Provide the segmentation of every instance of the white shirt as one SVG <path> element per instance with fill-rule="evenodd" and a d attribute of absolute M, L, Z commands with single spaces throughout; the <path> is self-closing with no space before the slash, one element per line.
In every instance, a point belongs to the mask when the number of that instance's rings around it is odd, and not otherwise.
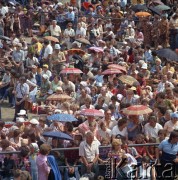
<path fill-rule="evenodd" d="M 86 35 L 86 31 L 82 26 L 81 28 L 76 30 L 76 35 L 80 35 L 81 37 L 85 37 Z"/>
<path fill-rule="evenodd" d="M 162 129 L 164 128 L 158 123 L 156 123 L 155 127 L 150 126 L 150 124 L 148 123 L 146 124 L 145 124 L 144 128 L 145 134 L 146 136 L 151 137 L 157 138 L 158 136 L 158 132 L 161 128 Z"/>
<path fill-rule="evenodd" d="M 164 92 L 165 90 L 165 83 L 161 82 L 158 84 L 157 91 L 160 92 Z M 167 81 L 166 83 L 169 83 L 171 88 L 174 88 L 174 86 L 171 82 Z"/>
<path fill-rule="evenodd" d="M 117 124 L 116 126 L 114 126 L 111 132 L 112 135 L 117 136 L 119 134 L 124 137 L 127 137 L 128 135 L 127 127 L 125 127 L 121 132 L 119 129 Z"/>
<path fill-rule="evenodd" d="M 54 28 L 53 25 L 50 25 L 49 28 L 51 35 L 52 36 L 58 36 L 58 38 L 61 34 L 61 30 L 60 26 L 56 25 Z"/>
<path fill-rule="evenodd" d="M 98 156 L 99 152 L 99 145 L 98 141 L 96 141 L 94 140 L 91 145 L 91 146 L 88 145 L 86 141 L 81 142 L 79 148 L 79 156 L 81 156 L 85 157 L 88 163 L 93 162 L 93 161 L 97 154 Z"/>
<path fill-rule="evenodd" d="M 53 53 L 53 49 L 51 45 L 49 44 L 48 44 L 45 49 L 43 57 L 46 58 Z"/>
<path fill-rule="evenodd" d="M 166 122 L 164 126 L 164 129 L 169 133 L 171 133 L 174 129 L 178 129 L 178 120 L 174 125 L 171 120 L 170 120 Z"/>
<path fill-rule="evenodd" d="M 45 71 L 47 72 L 42 71 L 41 75 L 43 76 L 45 73 L 49 78 L 53 75 L 52 74 L 50 70 Z"/>

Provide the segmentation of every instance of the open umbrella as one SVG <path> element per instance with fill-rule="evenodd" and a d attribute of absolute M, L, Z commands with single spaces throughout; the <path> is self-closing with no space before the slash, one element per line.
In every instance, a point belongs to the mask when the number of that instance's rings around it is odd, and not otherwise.
<path fill-rule="evenodd" d="M 104 117 L 104 115 L 101 111 L 94 109 L 87 109 L 83 110 L 79 113 L 82 115 L 87 116 L 91 116 Z"/>
<path fill-rule="evenodd" d="M 142 4 L 138 4 L 133 6 L 132 7 L 133 12 L 134 11 L 147 10 L 147 9 L 146 5 Z"/>
<path fill-rule="evenodd" d="M 44 39 L 46 39 L 50 41 L 56 42 L 56 43 L 60 41 L 55 37 L 51 36 L 45 36 Z"/>
<path fill-rule="evenodd" d="M 6 36 L 0 35 L 0 39 L 7 41 L 11 41 L 11 39 L 10 38 Z"/>
<path fill-rule="evenodd" d="M 71 55 L 78 54 L 79 54 L 83 56 L 86 52 L 80 49 L 70 49 L 66 51 Z"/>
<path fill-rule="evenodd" d="M 112 64 L 108 65 L 108 68 L 111 69 L 117 69 L 124 72 L 127 72 L 126 68 L 120 65 L 116 64 Z"/>
<path fill-rule="evenodd" d="M 155 8 L 155 7 L 152 6 L 148 8 L 151 12 L 152 10 L 152 13 L 156 14 L 160 16 L 161 16 L 161 15 L 160 11 Z"/>
<path fill-rule="evenodd" d="M 152 112 L 152 108 L 151 110 L 149 107 L 141 105 L 134 105 L 127 108 L 125 108 L 121 111 L 125 114 L 128 115 L 139 115 L 148 114 Z"/>
<path fill-rule="evenodd" d="M 47 117 L 48 120 L 56 121 L 65 122 L 70 122 L 77 121 L 77 119 L 73 116 L 69 114 L 54 114 Z"/>
<path fill-rule="evenodd" d="M 44 132 L 42 135 L 46 137 L 59 138 L 57 139 L 68 140 L 73 140 L 73 138 L 67 134 L 59 131 L 50 131 L 48 132 Z"/>
<path fill-rule="evenodd" d="M 153 0 L 152 2 L 153 4 L 164 5 L 164 3 L 159 0 Z"/>
<path fill-rule="evenodd" d="M 83 73 L 80 69 L 74 68 L 67 68 L 63 69 L 60 73 L 61 74 L 79 74 Z"/>
<path fill-rule="evenodd" d="M 96 52 L 102 52 L 103 54 L 104 50 L 100 47 L 91 47 L 88 49 Z"/>
<path fill-rule="evenodd" d="M 91 44 L 87 39 L 83 38 L 79 38 L 74 41 L 76 41 L 87 45 L 91 45 Z"/>
<path fill-rule="evenodd" d="M 50 95 L 48 98 L 47 96 L 47 100 L 52 101 L 56 101 L 65 100 L 69 100 L 73 97 L 71 97 L 66 94 L 54 94 Z"/>
<path fill-rule="evenodd" d="M 85 9 L 86 10 L 88 10 L 91 6 L 94 10 L 96 8 L 89 2 L 83 2 L 82 4 Z"/>
<path fill-rule="evenodd" d="M 118 69 L 108 69 L 104 71 L 103 70 L 102 75 L 108 75 L 117 74 L 121 74 L 122 72 Z"/>
<path fill-rule="evenodd" d="M 156 52 L 159 57 L 163 57 L 169 60 L 176 61 L 178 61 L 178 55 L 176 54 L 177 53 L 168 48 L 164 48 L 162 49 L 156 51 Z"/>
<path fill-rule="evenodd" d="M 170 10 L 170 7 L 165 5 L 157 5 L 159 6 L 155 6 L 155 8 L 162 11 L 169 10 Z"/>
<path fill-rule="evenodd" d="M 132 86 L 134 82 L 137 82 L 137 80 L 131 76 L 127 75 L 121 75 L 118 79 L 124 83 Z"/>
<path fill-rule="evenodd" d="M 139 17 L 144 17 L 151 16 L 151 14 L 147 12 L 138 12 L 134 14 Z"/>

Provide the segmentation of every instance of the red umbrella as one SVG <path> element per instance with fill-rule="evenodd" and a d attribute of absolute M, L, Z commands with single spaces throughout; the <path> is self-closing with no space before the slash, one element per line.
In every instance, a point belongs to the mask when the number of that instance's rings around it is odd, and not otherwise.
<path fill-rule="evenodd" d="M 82 4 L 85 9 L 87 10 L 91 7 L 94 9 L 95 8 L 91 3 L 87 2 L 83 2 Z"/>
<path fill-rule="evenodd" d="M 151 110 L 149 107 L 141 105 L 134 105 L 127 108 L 124 108 L 123 111 L 124 114 L 129 115 L 139 115 L 148 114 L 152 112 L 152 108 Z"/>
<path fill-rule="evenodd" d="M 117 74 L 121 74 L 122 72 L 118 69 L 108 69 L 104 71 L 103 70 L 102 75 L 108 75 Z"/>
<path fill-rule="evenodd" d="M 103 54 L 104 50 L 100 47 L 90 47 L 89 50 L 92 50 L 96 52 L 102 52 Z"/>
<path fill-rule="evenodd" d="M 91 116 L 104 117 L 104 115 L 101 111 L 94 109 L 87 109 L 83 110 L 79 113 L 82 115 L 87 116 Z"/>
<path fill-rule="evenodd" d="M 79 74 L 83 73 L 80 69 L 74 68 L 67 68 L 63 69 L 60 73 L 61 74 Z"/>
<path fill-rule="evenodd" d="M 108 68 L 111 69 L 115 69 L 125 72 L 127 71 L 125 67 L 122 66 L 117 64 L 112 64 L 108 65 Z"/>

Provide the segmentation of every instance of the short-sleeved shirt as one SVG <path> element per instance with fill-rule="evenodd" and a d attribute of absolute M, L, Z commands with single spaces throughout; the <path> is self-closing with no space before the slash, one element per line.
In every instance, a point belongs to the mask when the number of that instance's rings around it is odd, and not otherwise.
<path fill-rule="evenodd" d="M 21 51 L 13 51 L 12 55 L 12 59 L 16 62 L 18 63 L 24 61 L 25 59 L 24 55 L 24 51 L 20 50 Z"/>
<path fill-rule="evenodd" d="M 167 140 L 163 140 L 158 147 L 159 149 L 160 150 L 161 150 L 166 153 L 174 155 L 177 155 L 178 151 L 178 143 L 174 144 L 172 144 L 168 141 L 170 140 L 165 139 Z"/>
<path fill-rule="evenodd" d="M 54 28 L 52 24 L 51 26 L 50 24 L 49 29 L 51 33 L 51 36 L 58 36 L 58 38 L 61 34 L 61 30 L 60 26 L 56 25 Z"/>
<path fill-rule="evenodd" d="M 16 98 L 23 98 L 24 96 L 29 94 L 29 85 L 26 83 L 23 84 L 19 83 L 18 82 L 16 89 Z"/>
<path fill-rule="evenodd" d="M 173 131 L 174 129 L 178 129 L 178 120 L 174 125 L 171 120 L 169 121 L 167 121 L 164 126 L 164 129 L 169 133 Z"/>
<path fill-rule="evenodd" d="M 155 127 L 150 126 L 150 125 L 148 122 L 144 127 L 144 129 L 146 136 L 157 138 L 158 136 L 158 132 L 161 128 L 162 129 L 164 128 L 158 123 L 156 123 Z"/>
<path fill-rule="evenodd" d="M 47 46 L 45 49 L 43 57 L 46 58 L 53 53 L 53 49 L 51 45 L 50 44 L 48 45 Z"/>
<path fill-rule="evenodd" d="M 111 132 L 112 135 L 117 136 L 118 134 L 124 137 L 127 137 L 128 135 L 127 128 L 125 127 L 121 132 L 119 129 L 117 124 L 116 126 L 114 126 Z"/>
<path fill-rule="evenodd" d="M 85 140 L 84 142 L 83 140 L 83 143 L 82 141 L 79 147 L 79 156 L 82 156 L 86 158 L 87 162 L 93 162 L 94 158 L 95 160 L 96 155 L 100 154 L 99 153 L 99 145 L 98 141 L 93 141 L 90 147 Z"/>

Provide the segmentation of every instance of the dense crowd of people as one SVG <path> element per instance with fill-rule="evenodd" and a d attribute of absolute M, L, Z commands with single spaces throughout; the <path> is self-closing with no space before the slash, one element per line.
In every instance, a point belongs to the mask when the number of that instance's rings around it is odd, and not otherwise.
<path fill-rule="evenodd" d="M 0 106 L 8 105 L 7 113 L 10 108 L 15 109 L 14 117 L 11 123 L 0 121 L 0 145 L 2 153 L 0 153 L 0 175 L 3 179 L 30 180 L 49 180 L 110 179 L 156 179 L 165 179 L 165 175 L 173 180 L 178 168 L 178 66 L 178 1 L 170 0 L 159 1 L 154 0 L 146 1 L 113 0 L 69 1 L 60 1 L 56 0 L 46 1 L 41 0 L 17 1 L 0 1 L 0 69 L 2 77 L 0 84 Z M 173 172 L 169 172 L 170 166 Z M 62 116 L 62 120 L 57 118 Z M 74 121 L 69 119 L 74 117 Z"/>

